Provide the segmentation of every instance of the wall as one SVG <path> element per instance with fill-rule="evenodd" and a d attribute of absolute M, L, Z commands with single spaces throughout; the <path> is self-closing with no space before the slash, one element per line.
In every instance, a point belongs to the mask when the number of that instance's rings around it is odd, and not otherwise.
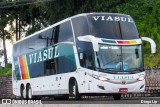
<path fill-rule="evenodd" d="M 12 78 L 11 76 L 0 76 L 0 99 L 3 98 L 15 98 L 15 97 L 12 93 L 12 80 L 11 82 Z"/>

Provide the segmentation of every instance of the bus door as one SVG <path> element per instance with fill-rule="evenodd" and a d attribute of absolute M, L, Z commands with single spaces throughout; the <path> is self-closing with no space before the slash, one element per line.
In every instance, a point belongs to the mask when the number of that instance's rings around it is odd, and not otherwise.
<path fill-rule="evenodd" d="M 58 80 L 59 80 L 58 76 L 57 72 L 58 74 L 57 70 L 57 66 L 56 59 L 51 59 L 49 63 L 49 68 L 45 70 L 49 72 L 48 73 L 50 76 L 51 74 L 49 83 L 50 85 L 50 93 L 53 94 L 58 94 L 59 93 L 58 89 L 59 91 L 58 86 Z"/>
<path fill-rule="evenodd" d="M 83 70 L 84 76 L 82 77 L 83 79 L 84 86 L 85 88 L 85 92 L 89 92 L 93 90 L 93 86 L 94 84 L 92 79 L 91 76 L 88 75 L 92 75 L 94 68 L 94 64 L 93 55 L 92 51 L 88 50 L 90 51 L 86 51 L 82 53 L 80 53 L 81 61 L 80 60 L 81 66 L 85 69 Z"/>
<path fill-rule="evenodd" d="M 66 82 L 66 74 L 64 73 L 65 71 L 65 57 L 62 56 L 62 57 L 55 58 L 53 64 L 52 63 L 53 69 L 51 69 L 55 72 L 54 73 L 52 77 L 50 83 L 51 81 L 51 86 L 50 90 L 51 88 L 51 93 L 56 94 L 60 94 L 65 93 L 66 89 L 67 91 L 67 86 L 69 85 L 65 84 Z"/>

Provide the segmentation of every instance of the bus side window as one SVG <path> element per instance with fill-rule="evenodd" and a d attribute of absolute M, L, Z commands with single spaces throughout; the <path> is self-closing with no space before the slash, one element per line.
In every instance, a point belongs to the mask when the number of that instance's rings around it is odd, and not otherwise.
<path fill-rule="evenodd" d="M 50 59 L 52 60 L 48 60 L 44 62 L 45 66 L 44 73 L 44 75 L 52 75 L 56 74 L 57 69 L 56 68 L 56 64 L 55 59 Z"/>
<path fill-rule="evenodd" d="M 63 56 L 56 58 L 56 64 L 57 70 L 57 74 L 65 73 L 65 57 Z"/>
<path fill-rule="evenodd" d="M 55 27 L 54 39 L 54 43 L 65 42 L 73 42 L 73 34 L 70 21 L 66 21 L 68 22 L 65 22 Z"/>
<path fill-rule="evenodd" d="M 68 72 L 72 72 L 76 70 L 76 62 L 75 62 L 70 58 L 68 57 L 70 56 L 66 56 L 65 59 L 65 72 L 67 73 Z"/>
<path fill-rule="evenodd" d="M 59 33 L 59 25 L 55 27 L 54 36 L 54 43 L 58 43 Z"/>
<path fill-rule="evenodd" d="M 55 59 L 55 68 L 56 74 L 61 74 L 69 72 L 72 72 L 76 70 L 76 65 L 74 61 L 70 58 L 68 57 L 70 56 L 62 56 Z"/>

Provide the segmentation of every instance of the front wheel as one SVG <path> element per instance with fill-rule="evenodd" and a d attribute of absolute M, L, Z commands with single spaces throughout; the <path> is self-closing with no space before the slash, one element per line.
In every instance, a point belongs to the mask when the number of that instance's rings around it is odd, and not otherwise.
<path fill-rule="evenodd" d="M 76 100 L 80 100 L 81 99 L 81 95 L 79 93 L 78 89 L 78 85 L 76 81 L 75 81 L 71 84 L 70 85 L 70 95 L 76 99 Z"/>
<path fill-rule="evenodd" d="M 113 96 L 114 100 L 120 100 L 121 98 L 121 94 L 114 94 Z"/>
<path fill-rule="evenodd" d="M 21 90 L 21 97 L 22 99 L 26 99 L 26 91 L 25 87 L 22 87 Z"/>
<path fill-rule="evenodd" d="M 69 98 L 69 94 L 65 94 L 67 95 L 62 95 L 54 96 L 54 100 L 68 100 Z"/>

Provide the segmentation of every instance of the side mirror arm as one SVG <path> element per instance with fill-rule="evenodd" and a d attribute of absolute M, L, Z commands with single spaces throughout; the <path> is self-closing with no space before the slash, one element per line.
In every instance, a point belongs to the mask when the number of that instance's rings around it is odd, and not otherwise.
<path fill-rule="evenodd" d="M 155 40 L 150 39 L 152 38 L 145 37 L 141 37 L 141 39 L 145 41 L 150 42 L 151 47 L 151 51 L 152 55 L 154 53 L 156 53 L 156 45 L 154 41 Z"/>
<path fill-rule="evenodd" d="M 96 52 L 100 51 L 99 50 L 98 42 L 96 38 L 94 36 L 90 35 L 85 35 L 87 36 L 82 36 L 78 37 L 78 40 L 82 41 L 91 42 L 93 46 L 93 50 Z"/>

